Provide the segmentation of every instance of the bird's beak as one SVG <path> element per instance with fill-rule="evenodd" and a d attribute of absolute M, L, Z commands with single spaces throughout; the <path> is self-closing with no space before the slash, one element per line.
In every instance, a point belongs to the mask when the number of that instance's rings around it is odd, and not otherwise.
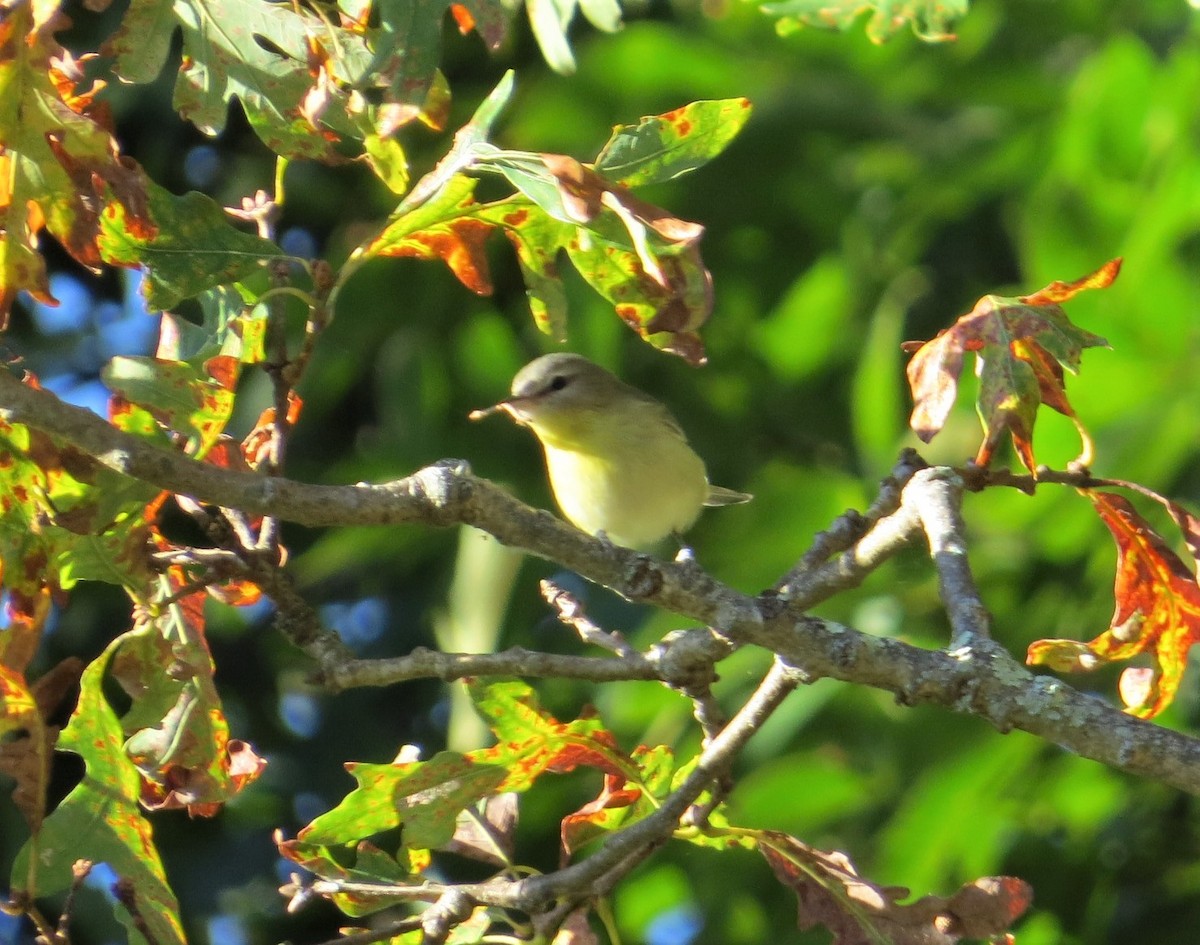
<path fill-rule="evenodd" d="M 508 400 L 502 401 L 490 407 L 472 410 L 468 415 L 468 419 L 475 421 L 481 420 L 498 412 L 508 413 L 517 423 L 524 423 L 525 415 L 520 406 L 520 402 L 523 398 L 514 396 Z"/>
<path fill-rule="evenodd" d="M 493 414 L 504 410 L 507 405 L 503 402 L 485 408 L 473 409 L 468 415 L 468 419 L 472 421 L 479 421 Z"/>

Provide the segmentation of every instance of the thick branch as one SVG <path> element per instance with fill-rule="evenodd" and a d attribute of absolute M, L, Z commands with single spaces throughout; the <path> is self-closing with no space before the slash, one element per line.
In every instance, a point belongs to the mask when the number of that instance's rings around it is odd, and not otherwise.
<path fill-rule="evenodd" d="M 904 703 L 928 702 L 981 716 L 1002 731 L 1019 728 L 1102 763 L 1200 794 L 1200 740 L 1137 720 L 1054 679 L 1035 677 L 982 634 L 950 652 L 925 650 L 894 640 L 876 638 L 803 613 L 813 603 L 852 585 L 922 532 L 919 500 L 909 501 L 909 489 L 922 487 L 923 475 L 914 476 L 896 513 L 880 520 L 858 543 L 780 596 L 749 597 L 717 582 L 695 566 L 665 562 L 593 539 L 549 514 L 528 508 L 495 484 L 471 475 L 464 463 L 441 463 L 387 485 L 319 486 L 222 470 L 146 444 L 117 430 L 98 417 L 24 385 L 6 372 L 0 372 L 0 417 L 59 436 L 111 468 L 166 489 L 207 502 L 314 526 L 415 523 L 442 526 L 465 522 L 489 532 L 504 543 L 554 561 L 633 600 L 655 604 L 717 629 L 729 642 L 767 647 L 815 679 L 824 676 L 892 691 Z"/>

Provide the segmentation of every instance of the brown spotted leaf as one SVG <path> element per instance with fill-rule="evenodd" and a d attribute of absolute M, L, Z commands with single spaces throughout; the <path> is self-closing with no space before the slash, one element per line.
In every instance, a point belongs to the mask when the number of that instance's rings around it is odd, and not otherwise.
<path fill-rule="evenodd" d="M 586 766 L 634 782 L 638 777 L 638 766 L 616 746 L 614 737 L 595 719 L 583 718 L 561 723 L 540 706 L 532 689 L 520 681 L 473 683 L 471 693 L 497 739 L 496 746 L 463 754 L 442 751 L 427 761 L 409 761 L 407 751 L 393 764 L 347 764 L 358 785 L 337 807 L 314 820 L 292 840 L 279 840 L 280 854 L 322 877 L 337 880 L 357 879 L 374 883 L 408 881 L 428 866 L 432 849 L 451 848 L 462 841 L 462 815 L 469 808 L 487 810 L 493 796 L 526 791 L 542 776 Z M 390 905 L 387 896 L 333 897 L 340 906 L 360 915 Z M 398 828 L 399 836 L 382 849 L 379 836 Z"/>
<path fill-rule="evenodd" d="M 491 50 L 505 37 L 508 15 L 498 0 L 376 0 L 352 12 L 343 4 L 344 17 L 305 5 L 241 0 L 132 0 L 118 31 L 104 50 L 116 57 L 116 68 L 127 82 L 152 82 L 161 72 L 177 32 L 182 35 L 183 61 L 175 85 L 174 106 L 206 134 L 216 135 L 224 128 L 230 99 L 239 101 L 251 126 L 272 151 L 293 158 L 318 159 L 334 163 L 345 159 L 336 146 L 341 138 L 372 142 L 369 151 L 373 164 L 387 151 L 385 176 L 396 182 L 397 163 L 404 164 L 403 151 L 389 135 L 414 118 L 435 125 L 447 106 L 448 91 L 438 69 L 442 35 L 449 11 L 461 31 L 476 30 Z"/>
<path fill-rule="evenodd" d="M 0 21 L 0 328 L 4 327 L 14 296 L 23 289 L 45 303 L 53 303 L 38 242 L 43 227 L 80 263 L 95 270 L 101 262 L 97 245 L 100 217 L 106 206 L 120 207 L 131 230 L 148 237 L 155 231 L 147 212 L 146 181 L 140 167 L 122 156 L 91 93 L 77 94 L 74 87 L 82 75 L 76 63 L 52 38 L 53 31 L 66 23 L 35 24 L 33 4 L 22 3 L 9 10 Z"/>
<path fill-rule="evenodd" d="M 381 110 L 380 133 L 386 136 L 408 122 L 429 115 L 431 94 L 435 101 L 439 96 L 439 67 L 441 59 L 441 39 L 447 12 L 451 12 L 460 32 L 477 31 L 487 48 L 493 52 L 503 43 L 508 31 L 509 14 L 500 0 L 377 0 L 372 4 L 375 17 L 365 18 L 364 35 L 375 56 L 364 66 L 360 80 L 369 76 L 378 76 L 386 82 L 386 106 Z"/>
<path fill-rule="evenodd" d="M 536 325 L 557 338 L 565 338 L 567 296 L 561 281 L 560 260 L 568 258 L 583 278 L 613 306 L 617 315 L 651 344 L 700 364 L 705 358 L 698 330 L 713 309 L 711 278 L 698 249 L 704 228 L 636 197 L 625 184 L 666 181 L 703 165 L 728 145 L 750 115 L 743 99 L 695 103 L 617 130 L 593 167 L 565 155 L 501 150 L 486 140 L 513 87 L 507 75 L 457 135 L 450 151 L 412 190 L 395 211 L 382 234 L 356 251 L 356 260 L 389 254 L 443 259 L 463 283 L 480 294 L 492 291 L 484 244 L 492 230 L 503 230 L 515 246 Z M 476 181 L 465 173 L 501 175 L 516 191 L 512 196 L 481 204 L 475 201 Z"/>
<path fill-rule="evenodd" d="M 450 752 L 441 752 L 424 762 L 381 764 L 351 763 L 346 766 L 359 784 L 336 808 L 320 816 L 298 834 L 297 843 L 301 845 L 334 845 L 350 843 L 399 826 L 402 830 L 402 846 L 417 849 L 433 849 L 448 843 L 454 838 L 458 816 L 467 807 L 494 793 L 504 778 L 504 771 L 493 765 L 476 762 L 470 757 Z"/>
<path fill-rule="evenodd" d="M 607 179 L 626 187 L 633 187 L 671 180 L 697 169 L 707 163 L 727 147 L 741 130 L 751 114 L 751 103 L 744 98 L 693 102 L 660 115 L 643 117 L 637 124 L 618 126 L 597 157 L 593 168 Z"/>
<path fill-rule="evenodd" d="M 1090 491 L 1086 493 L 1114 538 L 1119 552 L 1114 590 L 1116 607 L 1110 628 L 1088 643 L 1058 639 L 1039 640 L 1029 645 L 1026 662 L 1031 665 L 1046 665 L 1059 672 L 1089 671 L 1108 663 L 1124 661 L 1146 652 L 1152 659 L 1153 667 L 1127 667 L 1121 679 L 1120 693 L 1129 713 L 1146 719 L 1155 716 L 1170 704 L 1179 688 L 1191 646 L 1200 639 L 1200 590 L 1194 573 L 1123 497 L 1111 493 Z"/>
<path fill-rule="evenodd" d="M 201 458 L 216 444 L 233 410 L 238 363 L 230 356 L 217 356 L 206 362 L 204 371 L 188 363 L 141 356 L 118 356 L 103 368 L 102 377 L 106 385 L 124 400 L 148 410 L 168 428 L 187 437 L 190 453 Z"/>
<path fill-rule="evenodd" d="M 296 5 L 234 0 L 133 0 L 104 52 L 115 57 L 115 69 L 128 82 L 151 82 L 161 74 L 177 31 L 182 33 L 183 60 L 174 88 L 174 106 L 206 134 L 216 135 L 224 128 L 231 98 L 239 100 L 252 127 L 271 150 L 289 157 L 337 160 L 334 146 L 345 110 L 326 110 L 314 125 L 301 106 L 316 85 L 321 71 L 310 69 L 310 42 L 355 52 L 364 63 L 369 57 L 361 39 Z"/>
<path fill-rule="evenodd" d="M 175 306 L 182 300 L 208 292 L 237 294 L 231 284 L 249 278 L 268 261 L 283 256 L 282 250 L 265 238 L 237 229 L 226 212 L 212 199 L 195 191 L 177 196 L 152 183 L 148 187 L 148 213 L 156 228 L 149 233 L 137 227 L 129 213 L 118 205 L 111 206 L 101 218 L 100 253 L 105 263 L 143 269 L 147 275 L 142 288 L 148 308 L 157 311 Z M 207 308 L 212 300 L 200 299 Z"/>
<path fill-rule="evenodd" d="M 460 814 L 495 792 L 505 776 L 503 769 L 493 765 L 475 763 L 470 757 L 443 751 L 424 762 L 413 761 L 384 764 L 349 763 L 346 767 L 359 784 L 338 806 L 315 819 L 292 840 L 278 840 L 279 854 L 321 877 L 337 881 L 354 880 L 376 884 L 410 881 L 431 863 L 430 849 L 452 843 Z M 330 896 L 339 907 L 351 915 L 365 915 L 394 903 L 387 895 L 347 894 Z M 399 839 L 382 849 L 373 838 L 399 827 Z"/>
<path fill-rule="evenodd" d="M 21 673 L 0 665 L 0 773 L 14 780 L 13 797 L 15 805 L 24 818 L 32 833 L 36 834 L 43 818 L 49 777 L 49 761 L 52 744 L 32 692 Z"/>
<path fill-rule="evenodd" d="M 557 288 L 559 256 L 565 256 L 594 289 L 612 304 L 618 316 L 650 343 L 694 363 L 703 363 L 705 350 L 697 332 L 712 311 L 712 280 L 698 249 L 704 228 L 635 197 L 631 192 L 570 157 L 556 154 L 518 155 L 506 152 L 480 163 L 503 174 L 520 192 L 512 198 L 490 203 L 481 209 L 480 217 L 504 228 L 517 250 L 537 323 L 557 336 L 564 335 L 564 294 Z M 546 294 L 547 284 L 556 286 Z"/>
<path fill-rule="evenodd" d="M 799 929 L 806 931 L 820 925 L 832 932 L 834 945 L 955 945 L 963 940 L 998 940 L 1024 912 L 1032 901 L 1032 891 L 1026 882 L 1012 877 L 986 877 L 964 885 L 950 897 L 926 896 L 908 904 L 901 903 L 910 893 L 902 887 L 884 887 L 860 876 L 851 861 L 842 853 L 818 850 L 790 836 L 772 831 L 758 831 L 759 848 L 777 877 L 797 895 Z"/>
<path fill-rule="evenodd" d="M 0 663 L 22 670 L 37 646 L 51 594 L 70 587 L 79 579 L 96 579 L 131 587 L 140 586 L 149 574 L 139 513 L 153 490 L 102 466 L 72 446 L 61 444 L 42 432 L 0 420 L 0 585 L 9 592 L 7 611 L 11 624 L 0 635 Z"/>
<path fill-rule="evenodd" d="M 1072 325 L 1059 305 L 1082 290 L 1109 286 L 1119 271 L 1121 261 L 1116 259 L 1074 283 L 1056 282 L 1034 294 L 1012 298 L 985 296 L 972 311 L 933 339 L 917 347 L 906 371 L 914 400 L 911 427 L 927 443 L 942 429 L 957 395 L 959 380 L 967 353 L 974 354 L 979 384 L 977 407 L 985 438 L 975 458 L 976 465 L 987 466 L 1004 435 L 1009 435 L 1024 465 L 1033 472 L 1036 468 L 1032 439 L 1037 409 L 1042 403 L 1073 419 L 1084 443 L 1078 462 L 1088 466 L 1092 457 L 1092 443 L 1066 398 L 1063 369 L 1077 373 L 1083 348 L 1108 345 L 1105 339 Z"/>
<path fill-rule="evenodd" d="M 544 773 L 568 773 L 581 766 L 595 768 L 603 772 L 633 779 L 637 777 L 637 765 L 617 746 L 615 738 L 598 718 L 582 717 L 570 722 L 561 722 L 540 706 L 535 693 L 528 685 L 517 681 L 494 681 L 486 683 L 472 683 L 470 690 L 477 709 L 483 715 L 498 740 L 496 746 L 470 753 L 475 760 L 504 767 L 506 774 L 500 790 L 525 791 Z"/>
<path fill-rule="evenodd" d="M 132 702 L 119 720 L 126 737 L 125 754 L 143 777 L 139 801 L 148 809 L 185 808 L 193 815 L 210 816 L 258 775 L 265 765 L 244 742 L 231 739 L 213 679 L 213 666 L 205 637 L 204 593 L 197 590 L 162 608 L 152 602 L 139 626 L 123 635 L 112 654 L 110 674 Z M 165 575 L 159 582 L 158 596 L 174 598 L 181 585 Z"/>
<path fill-rule="evenodd" d="M 59 663 L 28 687 L 21 673 L 0 665 L 0 772 L 14 781 L 13 796 L 14 805 L 24 818 L 32 834 L 37 834 L 44 816 L 52 753 L 58 736 L 58 727 L 48 724 L 47 720 L 78 681 L 84 665 L 77 658 L 71 657 Z"/>
<path fill-rule="evenodd" d="M 130 942 L 152 941 L 157 945 L 185 945 L 177 900 L 170 888 L 154 842 L 152 829 L 139 807 L 142 778 L 124 751 L 125 736 L 117 714 L 104 694 L 106 672 L 115 650 L 122 644 L 120 638 L 84 670 L 79 700 L 67 727 L 61 734 L 58 748 L 79 754 L 85 764 L 84 778 L 45 820 L 35 841 L 25 844 L 13 868 L 13 889 L 35 898 L 55 895 L 70 888 L 74 879 L 72 868 L 80 858 L 107 863 L 128 885 L 136 915 L 125 909 L 115 909 L 115 916 L 126 926 Z"/>
<path fill-rule="evenodd" d="M 365 250 L 367 256 L 398 257 L 405 256 L 426 259 L 441 258 L 465 286 L 480 295 L 490 294 L 493 289 L 484 244 L 494 226 L 477 218 L 478 207 L 472 196 L 476 183 L 467 177 L 453 177 L 433 198 L 408 211 L 394 215 L 384 230 Z"/>
<path fill-rule="evenodd" d="M 631 760 L 638 770 L 635 778 L 606 772 L 601 790 L 598 796 L 562 819 L 560 826 L 560 860 L 564 866 L 576 850 L 585 844 L 649 815 L 670 792 L 675 766 L 674 753 L 666 746 L 640 746 L 631 753 Z"/>

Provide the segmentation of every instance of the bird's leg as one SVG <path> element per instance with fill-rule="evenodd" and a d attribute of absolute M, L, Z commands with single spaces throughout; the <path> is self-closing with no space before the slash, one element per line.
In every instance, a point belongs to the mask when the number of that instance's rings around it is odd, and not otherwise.
<path fill-rule="evenodd" d="M 677 543 L 679 549 L 674 559 L 676 563 L 696 565 L 696 559 L 694 551 L 686 542 L 681 534 L 674 531 L 671 535 L 671 539 Z"/>

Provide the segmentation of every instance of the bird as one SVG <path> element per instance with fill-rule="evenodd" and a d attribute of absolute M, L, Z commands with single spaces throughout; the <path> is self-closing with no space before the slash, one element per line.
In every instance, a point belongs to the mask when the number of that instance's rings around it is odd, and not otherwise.
<path fill-rule="evenodd" d="M 579 354 L 561 352 L 540 356 L 523 367 L 514 377 L 508 398 L 490 407 L 472 411 L 469 419 L 477 420 L 500 411 L 533 431 L 543 448 L 549 481 L 557 503 L 566 519 L 582 530 L 615 544 L 637 549 L 650 548 L 669 536 L 680 537 L 697 519 L 703 506 L 721 506 L 748 502 L 752 495 L 709 484 L 704 462 L 689 445 L 683 430 L 665 405 Z"/>

